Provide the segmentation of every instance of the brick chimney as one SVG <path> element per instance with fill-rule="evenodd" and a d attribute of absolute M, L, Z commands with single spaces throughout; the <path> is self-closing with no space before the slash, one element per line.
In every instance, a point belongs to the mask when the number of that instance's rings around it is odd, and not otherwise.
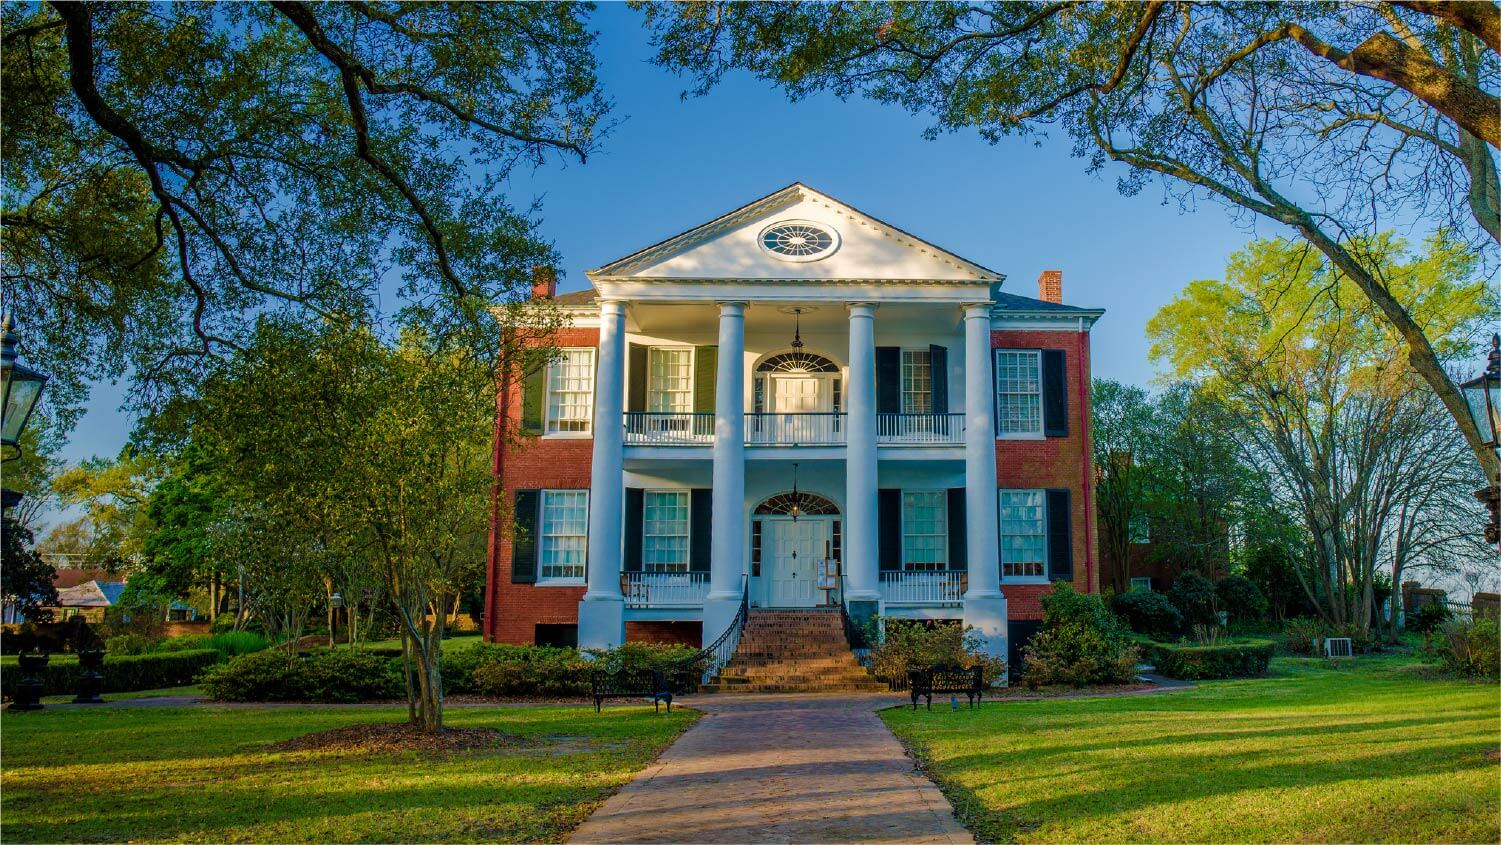
<path fill-rule="evenodd" d="M 537 299 L 550 299 L 556 296 L 557 279 L 555 268 L 543 265 L 534 265 L 532 269 L 532 298 Z"/>
<path fill-rule="evenodd" d="M 1044 301 L 1058 304 L 1062 304 L 1062 270 L 1044 270 L 1038 278 L 1039 298 Z"/>

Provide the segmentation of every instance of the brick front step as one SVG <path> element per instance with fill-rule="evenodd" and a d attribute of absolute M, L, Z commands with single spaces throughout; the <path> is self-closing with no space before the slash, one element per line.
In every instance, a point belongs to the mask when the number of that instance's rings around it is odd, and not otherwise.
<path fill-rule="evenodd" d="M 889 690 L 885 684 L 871 680 L 862 682 L 818 683 L 805 683 L 727 684 L 713 683 L 699 686 L 699 693 L 726 694 L 777 693 L 856 692 L 883 692 Z"/>
<path fill-rule="evenodd" d="M 841 617 L 835 609 L 797 611 L 752 611 L 735 653 L 713 682 L 699 687 L 702 692 L 727 693 L 831 692 L 880 692 L 887 686 L 875 680 L 855 659 L 845 636 Z"/>

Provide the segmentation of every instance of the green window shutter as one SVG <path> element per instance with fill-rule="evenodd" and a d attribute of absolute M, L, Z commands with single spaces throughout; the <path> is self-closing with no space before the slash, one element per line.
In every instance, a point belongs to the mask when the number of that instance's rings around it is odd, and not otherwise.
<path fill-rule="evenodd" d="M 966 489 L 962 487 L 947 489 L 948 559 L 948 569 L 953 570 L 965 570 L 967 566 L 967 534 Z"/>
<path fill-rule="evenodd" d="M 644 523 L 644 490 L 637 488 L 625 488 L 624 543 L 623 572 L 642 572 Z"/>
<path fill-rule="evenodd" d="M 1046 492 L 1046 508 L 1047 562 L 1049 581 L 1073 580 L 1073 559 L 1071 498 L 1069 489 L 1051 489 Z"/>
<path fill-rule="evenodd" d="M 647 389 L 649 370 L 649 349 L 645 345 L 629 344 L 628 349 L 629 374 L 626 411 L 642 412 L 647 411 Z"/>
<path fill-rule="evenodd" d="M 522 384 L 522 393 L 520 429 L 523 434 L 538 435 L 543 434 L 544 410 L 547 365 L 540 369 L 526 375 Z"/>
<path fill-rule="evenodd" d="M 876 380 L 876 409 L 878 413 L 900 413 L 902 409 L 901 404 L 901 351 L 899 347 L 876 347 L 875 352 Z"/>
<path fill-rule="evenodd" d="M 880 571 L 899 571 L 902 567 L 901 491 L 897 489 L 880 489 L 878 493 L 878 533 L 879 567 Z"/>
<path fill-rule="evenodd" d="M 1068 433 L 1068 405 L 1066 367 L 1066 354 L 1065 350 L 1047 349 L 1041 352 L 1042 363 L 1043 423 L 1045 437 L 1066 437 Z"/>
<path fill-rule="evenodd" d="M 690 572 L 709 572 L 711 568 L 712 510 L 712 489 L 692 489 L 690 500 Z"/>
<path fill-rule="evenodd" d="M 937 414 L 944 414 L 949 412 L 947 347 L 939 345 L 930 345 L 930 386 L 931 412 Z"/>
<path fill-rule="evenodd" d="M 699 413 L 711 413 L 715 412 L 717 380 L 717 346 L 700 346 L 695 348 L 694 363 L 694 412 Z"/>
<path fill-rule="evenodd" d="M 516 490 L 514 496 L 514 510 L 512 522 L 512 540 L 511 583 L 536 583 L 538 576 L 538 533 L 540 529 L 540 510 L 541 490 Z"/>

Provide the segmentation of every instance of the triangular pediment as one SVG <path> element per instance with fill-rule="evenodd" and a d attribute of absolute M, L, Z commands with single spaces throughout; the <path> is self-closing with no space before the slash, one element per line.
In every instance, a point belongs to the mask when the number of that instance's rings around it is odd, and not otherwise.
<path fill-rule="evenodd" d="M 693 279 L 860 280 L 990 282 L 1002 280 L 1003 276 L 927 242 L 798 182 L 706 223 L 588 273 L 590 279 Z M 820 239 L 818 252 L 808 255 L 782 255 L 766 244 L 766 234 L 784 226 L 805 227 Z"/>

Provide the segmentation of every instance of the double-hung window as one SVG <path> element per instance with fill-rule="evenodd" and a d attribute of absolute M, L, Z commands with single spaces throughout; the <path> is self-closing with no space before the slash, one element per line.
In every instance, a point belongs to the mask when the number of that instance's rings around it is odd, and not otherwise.
<path fill-rule="evenodd" d="M 947 569 L 947 491 L 933 491 L 904 491 L 902 495 L 903 563 L 905 569 L 911 571 L 933 571 Z"/>
<path fill-rule="evenodd" d="M 542 492 L 539 533 L 540 581 L 565 581 L 582 583 L 585 578 L 588 512 L 588 490 L 547 490 Z"/>
<path fill-rule="evenodd" d="M 548 366 L 548 397 L 546 429 L 548 433 L 586 432 L 590 430 L 593 405 L 594 361 L 594 349 L 561 349 L 558 358 Z"/>
<path fill-rule="evenodd" d="M 932 382 L 931 355 L 929 349 L 904 349 L 901 354 L 902 378 L 902 412 L 908 414 L 926 414 L 932 412 Z"/>
<path fill-rule="evenodd" d="M 1036 350 L 998 350 L 996 356 L 997 436 L 1042 435 L 1042 392 L 1040 352 Z"/>
<path fill-rule="evenodd" d="M 999 508 L 1001 571 L 1004 579 L 1024 581 L 1045 581 L 1047 577 L 1046 536 L 1046 496 L 1043 490 L 999 490 Z"/>
<path fill-rule="evenodd" d="M 646 491 L 644 495 L 643 558 L 643 570 L 647 572 L 686 572 L 689 568 L 689 519 L 690 495 L 688 491 Z"/>
<path fill-rule="evenodd" d="M 652 347 L 648 355 L 648 410 L 657 413 L 691 413 L 693 409 L 693 349 L 685 347 Z"/>

